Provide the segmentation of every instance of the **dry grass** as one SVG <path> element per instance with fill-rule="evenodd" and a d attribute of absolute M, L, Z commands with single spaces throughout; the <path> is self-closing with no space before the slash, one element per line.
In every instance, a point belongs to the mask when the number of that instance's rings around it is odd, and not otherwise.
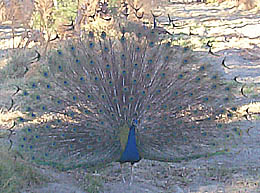
<path fill-rule="evenodd" d="M 33 185 L 40 185 L 47 182 L 49 180 L 45 177 L 44 177 L 32 167 L 26 163 L 21 162 L 21 161 L 18 157 L 17 159 L 18 154 L 17 153 L 8 151 L 6 147 L 1 143 L 0 154 L 1 154 L 0 161 L 0 192 L 9 193 L 14 193 L 19 192 L 23 189 L 29 187 Z"/>
<path fill-rule="evenodd" d="M 216 2 L 221 3 L 228 1 L 232 1 L 235 2 L 237 7 L 241 7 L 243 9 L 249 10 L 254 8 L 257 7 L 259 8 L 260 6 L 260 1 L 258 0 L 207 0 L 208 3 L 212 3 Z"/>

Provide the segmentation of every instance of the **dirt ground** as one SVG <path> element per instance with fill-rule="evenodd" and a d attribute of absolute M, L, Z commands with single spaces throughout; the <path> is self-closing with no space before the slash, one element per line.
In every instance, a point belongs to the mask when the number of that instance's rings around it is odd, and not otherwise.
<path fill-rule="evenodd" d="M 164 163 L 146 160 L 142 160 L 134 166 L 134 181 L 132 185 L 129 185 L 130 177 L 130 166 L 126 164 L 123 169 L 122 173 L 126 179 L 126 183 L 123 183 L 119 165 L 118 163 L 113 163 L 108 167 L 92 175 L 101 177 L 104 182 L 102 192 L 109 193 L 138 193 L 142 192 L 153 193 L 165 192 L 188 193 L 200 193 L 204 192 L 213 193 L 236 193 L 240 192 L 247 193 L 256 193 L 260 191 L 260 122 L 257 116 L 252 120 L 242 120 L 243 130 L 248 131 L 243 133 L 240 144 L 231 154 L 217 156 L 206 159 L 199 159 L 187 162 L 177 163 Z M 176 2 L 169 2 L 156 10 L 162 13 L 158 20 L 162 26 L 163 26 L 178 39 L 179 43 L 189 41 L 194 50 L 196 50 L 200 56 L 212 62 L 228 81 L 232 81 L 236 76 L 241 83 L 255 83 L 257 88 L 257 84 L 260 83 L 260 14 L 254 9 L 250 11 L 246 11 L 233 7 L 233 4 L 227 3 L 206 5 L 202 3 L 183 4 Z M 73 173 L 63 173 L 42 167 L 41 172 L 52 177 L 53 182 L 47 184 L 43 187 L 35 187 L 29 190 L 21 191 L 25 193 L 48 193 L 52 192 L 59 193 L 82 193 L 84 192 L 79 184 L 81 177 Z M 248 99 L 241 95 L 241 100 L 253 103 L 249 106 L 249 112 L 260 113 L 260 105 L 256 102 L 260 101 L 259 90 L 255 89 L 257 93 L 258 97 Z M 212 55 L 208 53 L 209 48 L 204 45 L 208 40 L 212 41 L 212 52 L 216 55 Z M 167 13 L 172 18 L 175 25 L 180 27 L 174 27 L 166 25 L 168 21 Z M 220 64 L 225 56 L 225 64 L 229 68 L 225 68 Z M 4 50 L 0 52 L 4 56 Z M 1 101 L 3 104 L 3 97 Z"/>

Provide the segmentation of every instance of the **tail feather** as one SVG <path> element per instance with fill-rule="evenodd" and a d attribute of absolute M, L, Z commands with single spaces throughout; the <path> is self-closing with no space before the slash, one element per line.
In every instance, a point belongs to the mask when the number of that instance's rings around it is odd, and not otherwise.
<path fill-rule="evenodd" d="M 232 91 L 232 87 L 225 84 L 214 70 L 212 65 L 201 61 L 192 50 L 178 46 L 172 46 L 172 41 L 164 42 L 153 30 L 142 28 L 123 28 L 121 38 L 109 38 L 104 31 L 99 37 L 90 32 L 86 38 L 79 41 L 68 41 L 60 46 L 57 51 L 51 51 L 39 70 L 40 78 L 36 78 L 27 85 L 20 96 L 23 100 L 21 105 L 31 122 L 19 135 L 19 147 L 23 152 L 28 152 L 32 159 L 44 163 L 66 167 L 95 165 L 99 163 L 103 164 L 118 160 L 124 150 L 127 137 L 128 129 L 134 119 L 139 122 L 136 128 L 137 146 L 142 158 L 164 161 L 173 161 L 209 155 L 213 155 L 218 152 L 222 152 L 233 144 L 236 137 L 232 131 L 232 126 L 228 125 L 225 119 L 226 110 L 232 107 L 235 100 Z"/>

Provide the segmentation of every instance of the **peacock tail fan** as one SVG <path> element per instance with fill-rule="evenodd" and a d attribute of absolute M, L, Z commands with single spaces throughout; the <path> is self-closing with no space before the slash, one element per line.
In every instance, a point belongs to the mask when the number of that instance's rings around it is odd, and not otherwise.
<path fill-rule="evenodd" d="M 133 120 L 137 120 L 136 131 L 136 142 L 141 158 L 162 161 L 177 161 L 204 156 L 214 155 L 220 152 L 226 151 L 236 143 L 238 128 L 234 127 L 229 123 L 228 118 L 233 116 L 235 100 L 232 91 L 232 87 L 223 82 L 212 65 L 208 63 L 202 63 L 188 47 L 173 46 L 171 41 L 162 41 L 154 30 L 144 28 L 140 31 L 130 32 L 124 29 L 119 38 L 107 37 L 105 32 L 98 34 L 90 32 L 80 40 L 71 40 L 61 43 L 59 49 L 50 51 L 41 61 L 38 74 L 25 85 L 19 95 L 21 110 L 27 115 L 19 120 L 24 126 L 22 130 L 17 133 L 16 147 L 31 160 L 39 164 L 45 164 L 64 169 L 79 167 L 88 167 L 105 164 L 119 160 L 126 146 L 128 133 Z"/>

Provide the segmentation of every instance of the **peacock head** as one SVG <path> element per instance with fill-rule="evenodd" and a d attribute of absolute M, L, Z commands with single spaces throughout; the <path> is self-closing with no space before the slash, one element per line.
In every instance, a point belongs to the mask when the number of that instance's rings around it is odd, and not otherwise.
<path fill-rule="evenodd" d="M 132 124 L 132 126 L 137 127 L 138 123 L 137 119 L 133 119 Z"/>

